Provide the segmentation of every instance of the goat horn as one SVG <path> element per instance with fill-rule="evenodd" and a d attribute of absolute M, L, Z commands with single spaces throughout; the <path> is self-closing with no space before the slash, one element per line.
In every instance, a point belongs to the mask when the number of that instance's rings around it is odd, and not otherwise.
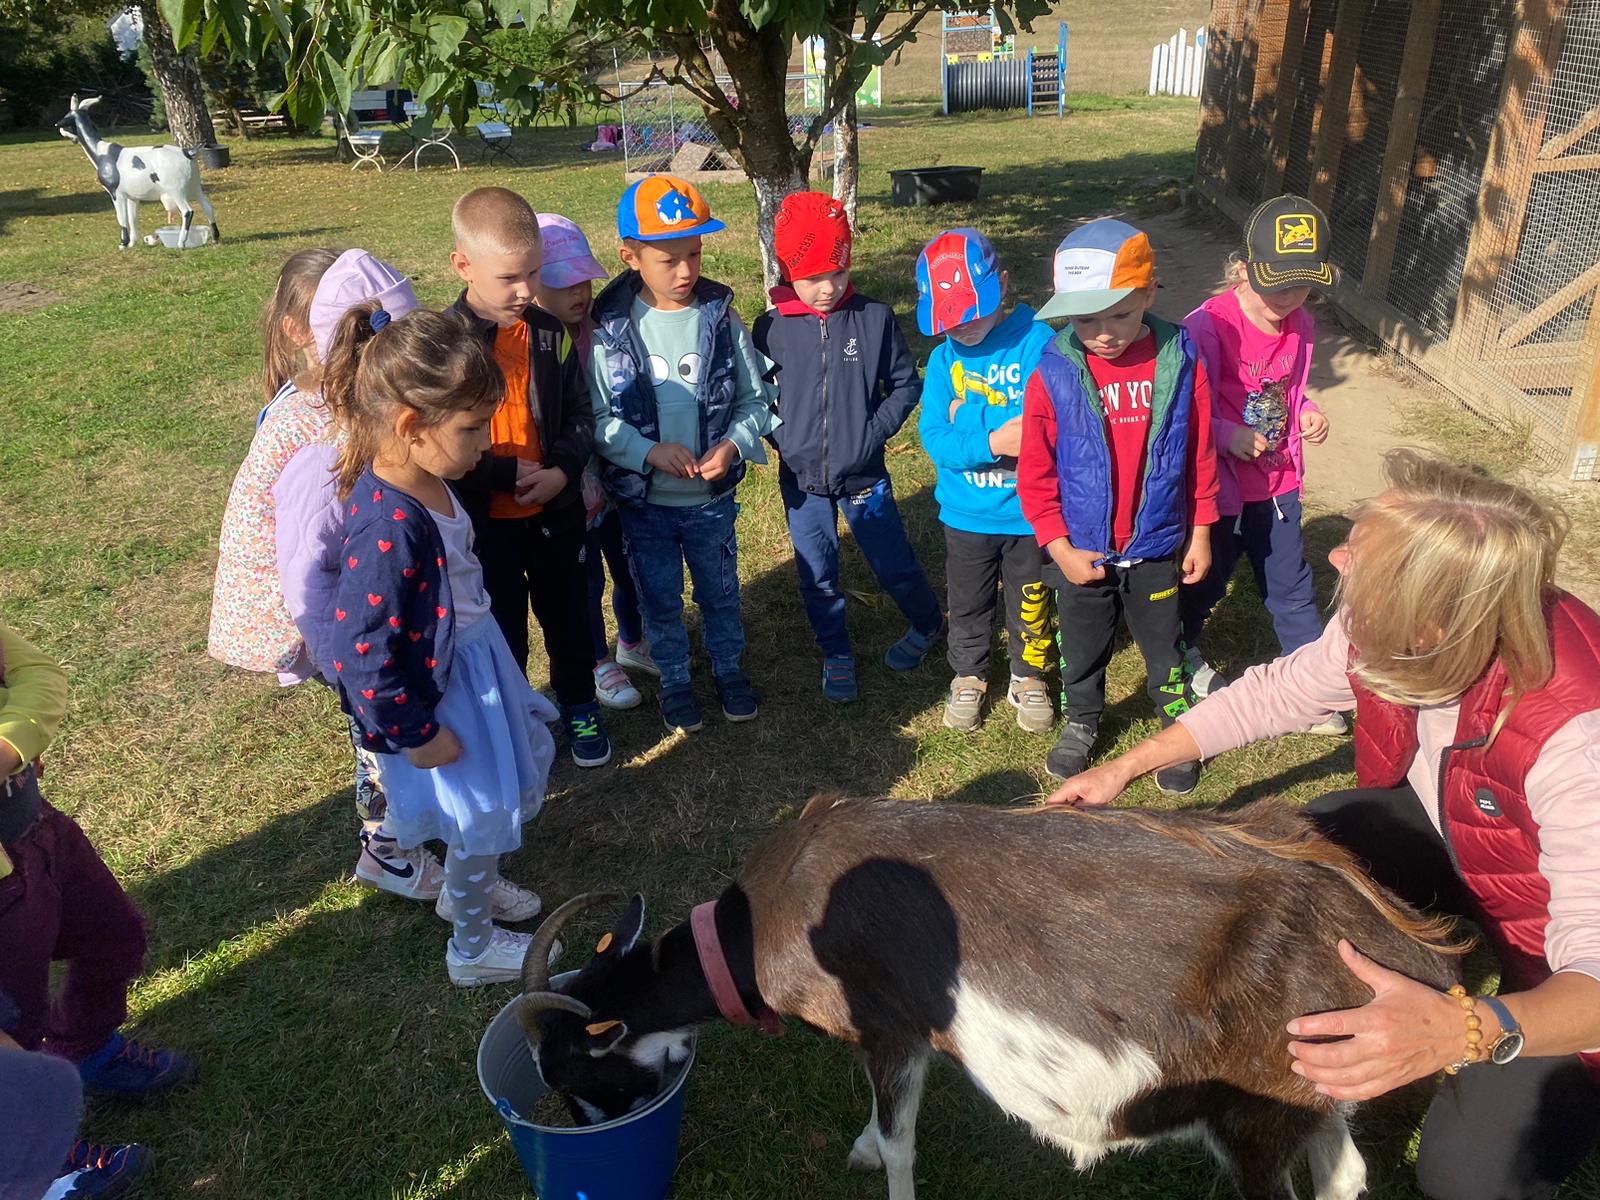
<path fill-rule="evenodd" d="M 593 906 L 623 899 L 621 893 L 607 892 L 587 892 L 572 898 L 560 906 L 546 918 L 532 938 L 523 963 L 522 984 L 525 995 L 550 991 L 549 956 L 562 926 L 579 913 Z"/>
<path fill-rule="evenodd" d="M 539 991 L 523 995 L 518 1012 L 519 1018 L 527 1028 L 539 1014 L 548 1011 L 563 1011 L 571 1013 L 586 1021 L 593 1015 L 591 1009 L 576 998 L 552 991 Z"/>

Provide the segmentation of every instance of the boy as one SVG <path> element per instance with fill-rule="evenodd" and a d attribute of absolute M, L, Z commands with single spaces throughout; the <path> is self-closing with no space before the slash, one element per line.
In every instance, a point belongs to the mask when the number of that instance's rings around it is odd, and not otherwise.
<path fill-rule="evenodd" d="M 1062 240 L 1054 259 L 1054 294 L 1039 317 L 1067 317 L 1071 324 L 1051 341 L 1026 386 L 1017 486 L 1023 512 L 1051 559 L 1044 580 L 1057 589 L 1066 725 L 1046 763 L 1051 774 L 1066 779 L 1085 769 L 1104 706 L 1104 679 L 1119 615 L 1125 619 L 1146 663 L 1148 692 L 1164 728 L 1193 703 L 1180 639 L 1179 584 L 1198 582 L 1210 566 L 1209 527 L 1216 519 L 1217 478 L 1206 377 L 1192 343 L 1181 329 L 1148 313 L 1157 286 L 1153 251 L 1145 234 L 1118 220 L 1089 221 Z M 1157 786 L 1170 793 L 1189 793 L 1198 783 L 1198 762 L 1158 771 Z"/>
<path fill-rule="evenodd" d="M 875 576 L 909 622 L 909 630 L 885 653 L 885 664 L 902 672 L 919 666 L 944 629 L 944 617 L 904 530 L 884 461 L 884 447 L 916 407 L 919 392 L 916 366 L 891 308 L 854 291 L 850 278 L 852 232 L 843 205 L 827 195 L 807 191 L 786 196 L 775 219 L 774 247 L 784 282 L 769 293 L 775 306 L 755 322 L 755 347 L 775 362 L 782 425 L 772 439 L 780 453 L 779 482 L 807 617 L 823 655 L 822 690 L 827 700 L 849 703 L 859 692 L 845 616 L 846 601 L 839 577 L 837 517 L 840 509 Z"/>
<path fill-rule="evenodd" d="M 0 621 L 0 1045 L 2 1054 L 43 1050 L 71 1064 L 84 1092 L 138 1098 L 164 1092 L 194 1076 L 187 1057 L 124 1038 L 118 1029 L 127 1015 L 127 987 L 140 972 L 146 944 L 142 917 L 75 821 L 55 809 L 40 793 L 38 760 L 58 730 L 66 711 L 67 679 L 63 669 Z M 51 1195 L 123 1194 L 151 1167 L 150 1151 L 139 1145 L 107 1146 L 73 1141 L 65 1162 L 22 1164 L 34 1168 L 53 1164 L 62 1173 Z M 51 1114 L 42 1095 L 18 1129 L 13 1109 L 5 1137 L 48 1144 L 60 1133 L 32 1123 L 53 1115 L 55 1125 L 69 1122 L 82 1103 L 69 1093 L 56 1097 Z M 46 1069 L 21 1056 L 5 1060 L 8 1073 Z M 53 960 L 67 961 L 58 996 L 50 996 Z M 0 1195 L 13 1195 L 6 1185 L 14 1164 L 0 1154 Z"/>
<path fill-rule="evenodd" d="M 669 731 L 699 730 L 703 723 L 690 681 L 689 644 L 683 621 L 683 568 L 688 566 L 723 715 L 734 722 L 756 718 L 756 698 L 739 664 L 744 645 L 737 572 L 734 490 L 749 461 L 766 462 L 760 439 L 775 426 L 748 331 L 733 310 L 731 289 L 701 276 L 701 237 L 724 229 L 696 188 L 677 177 L 657 174 L 630 184 L 618 204 L 619 255 L 627 268 L 596 298 L 591 383 L 603 484 L 618 508 L 637 583 L 645 630 L 660 678 L 659 712 Z"/>
<path fill-rule="evenodd" d="M 1055 720 L 1045 673 L 1053 656 L 1049 635 L 1050 597 L 1042 581 L 1043 556 L 1018 500 L 1016 466 L 1021 440 L 1024 387 L 1053 333 L 1025 303 L 1003 312 L 1010 281 L 989 241 L 975 229 L 961 228 L 940 233 L 921 250 L 916 267 L 919 327 L 926 336 L 947 335 L 930 354 L 923 390 L 919 431 L 924 449 L 938 469 L 935 493 L 945 531 L 949 630 L 947 657 L 954 675 L 944 714 L 946 727 L 971 732 L 981 723 L 997 595 L 1003 579 L 1010 672 L 1007 700 L 1015 707 L 1018 725 L 1028 732 L 1048 732 Z"/>
<path fill-rule="evenodd" d="M 593 415 L 578 358 L 562 322 L 532 304 L 543 256 L 537 215 L 521 196 L 505 188 L 487 187 L 468 192 L 455 205 L 452 216 L 455 247 L 449 260 L 466 287 L 451 309 L 470 319 L 506 376 L 507 394 L 491 421 L 491 449 L 461 484 L 473 518 L 476 546 L 494 616 L 520 666 L 527 669 L 529 606 L 541 629 L 573 762 L 580 767 L 599 767 L 610 761 L 611 747 L 598 715 L 587 604 L 586 525 L 580 478 L 593 449 Z"/>

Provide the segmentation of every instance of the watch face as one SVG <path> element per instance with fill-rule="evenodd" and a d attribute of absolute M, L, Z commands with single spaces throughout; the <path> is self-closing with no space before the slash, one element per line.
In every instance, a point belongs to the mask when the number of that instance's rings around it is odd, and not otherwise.
<path fill-rule="evenodd" d="M 1518 1056 L 1523 1047 L 1525 1037 L 1519 1032 L 1508 1032 L 1497 1040 L 1491 1051 L 1491 1059 L 1495 1064 L 1502 1065 L 1508 1063 Z"/>

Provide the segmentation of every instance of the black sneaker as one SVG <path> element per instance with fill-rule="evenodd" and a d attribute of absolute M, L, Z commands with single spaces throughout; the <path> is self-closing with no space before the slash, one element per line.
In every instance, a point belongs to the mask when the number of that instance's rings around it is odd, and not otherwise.
<path fill-rule="evenodd" d="M 140 1179 L 150 1171 L 153 1161 L 152 1153 L 141 1144 L 105 1145 L 90 1143 L 80 1139 L 74 1141 L 60 1176 L 51 1190 L 49 1195 L 76 1200 L 108 1200 L 129 1194 L 136 1188 Z"/>
<path fill-rule="evenodd" d="M 703 727 L 702 715 L 690 685 L 686 684 L 681 686 L 663 690 L 658 698 L 659 711 L 665 726 L 669 732 L 695 732 Z"/>
<path fill-rule="evenodd" d="M 590 703 L 570 707 L 563 711 L 563 722 L 568 732 L 570 752 L 573 761 L 578 767 L 589 768 L 602 766 L 609 762 L 612 754 L 611 745 L 600 721 L 598 704 Z"/>
<path fill-rule="evenodd" d="M 1097 735 L 1097 730 L 1077 722 L 1069 722 L 1063 729 L 1055 745 L 1047 756 L 1046 765 L 1048 773 L 1058 779 L 1069 779 L 1085 770 Z"/>
<path fill-rule="evenodd" d="M 1194 790 L 1198 783 L 1202 765 L 1196 761 L 1164 768 L 1155 772 L 1155 781 L 1158 788 L 1165 793 L 1179 795 L 1186 794 Z"/>
<path fill-rule="evenodd" d="M 715 678 L 715 685 L 724 716 L 728 721 L 737 723 L 754 720 L 759 713 L 755 694 L 747 677 L 740 672 Z"/>

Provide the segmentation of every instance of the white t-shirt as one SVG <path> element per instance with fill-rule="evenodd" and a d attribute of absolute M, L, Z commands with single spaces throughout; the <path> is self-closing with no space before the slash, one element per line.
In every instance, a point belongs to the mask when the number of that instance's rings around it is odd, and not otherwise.
<path fill-rule="evenodd" d="M 474 554 L 472 525 L 458 501 L 451 517 L 428 508 L 445 545 L 446 567 L 453 598 L 456 627 L 463 630 L 490 613 L 490 600 L 484 587 L 482 566 Z"/>

